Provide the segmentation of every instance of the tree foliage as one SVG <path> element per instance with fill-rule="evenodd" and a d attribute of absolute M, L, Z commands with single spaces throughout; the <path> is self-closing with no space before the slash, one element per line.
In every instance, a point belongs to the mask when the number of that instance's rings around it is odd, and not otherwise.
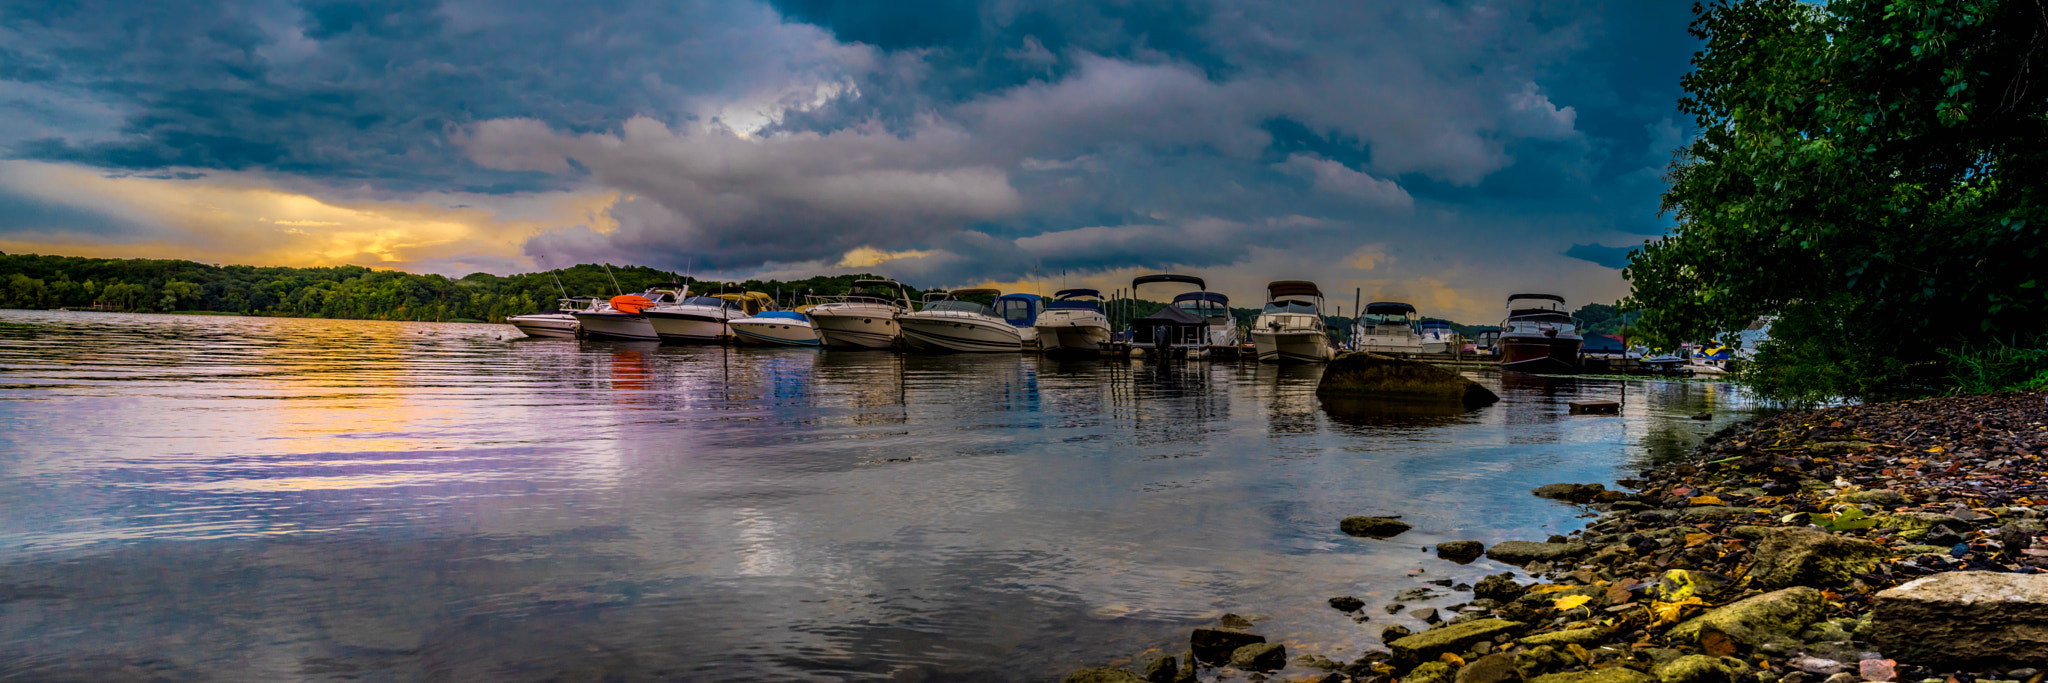
<path fill-rule="evenodd" d="M 1705 338 L 1741 328 L 1759 315 L 1780 317 L 1751 377 L 1765 394 L 1880 397 L 1925 391 L 1943 376 L 1942 352 L 1991 342 L 2034 343 L 2048 330 L 2048 270 L 2040 267 L 2048 216 L 2041 197 L 2048 185 L 2048 13 L 2043 0 L 1835 0 L 1819 6 L 1791 0 L 1740 0 L 1697 6 L 1693 34 L 1705 41 L 1684 81 L 1683 110 L 1697 118 L 1698 137 L 1678 153 L 1663 205 L 1678 221 L 1673 234 L 1634 253 L 1625 274 L 1633 282 L 1632 305 L 1645 313 L 1638 330 L 1664 343 Z"/>

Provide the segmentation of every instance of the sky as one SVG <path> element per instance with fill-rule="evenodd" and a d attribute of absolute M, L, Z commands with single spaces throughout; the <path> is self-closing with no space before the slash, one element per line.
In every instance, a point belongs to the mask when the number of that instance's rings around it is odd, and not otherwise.
<path fill-rule="evenodd" d="M 1063 286 L 1125 287 L 1138 274 L 1174 271 L 1202 276 L 1241 306 L 1256 305 L 1270 279 L 1311 279 L 1347 310 L 1355 299 L 1412 301 L 1427 315 L 1490 322 L 1510 292 L 1558 292 L 1577 304 L 1622 298 L 1625 252 L 1671 227 L 1657 209 L 1666 166 L 1692 129 L 1676 106 L 1692 50 L 1688 3 L 1617 0 L 1026 2 L 1012 0 L 552 2 L 18 1 L 0 3 L 0 251 L 303 266 L 350 264 L 452 275 L 523 272 L 589 262 L 647 265 L 707 277 L 785 277 L 872 271 L 925 287 L 992 284 L 1042 294 Z"/>

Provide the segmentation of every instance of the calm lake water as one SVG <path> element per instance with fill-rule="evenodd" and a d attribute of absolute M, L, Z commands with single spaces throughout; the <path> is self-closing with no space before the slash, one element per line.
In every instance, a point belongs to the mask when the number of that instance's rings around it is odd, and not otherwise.
<path fill-rule="evenodd" d="M 1611 482 L 1647 459 L 1672 455 L 1750 409 L 1738 392 L 1722 384 L 1546 378 L 1474 372 L 1505 400 L 1481 411 L 1451 413 L 1322 403 L 1312 393 L 1321 368 L 1228 363 L 1071 362 L 1017 355 L 911 356 L 880 352 L 743 349 L 520 339 L 510 326 L 0 311 L 0 680 L 1054 680 L 1076 666 L 1127 663 L 1185 648 L 1187 631 L 1230 611 L 1259 620 L 1257 631 L 1300 652 L 1355 659 L 1387 624 L 1413 622 L 1378 609 L 1395 592 L 1438 577 L 1472 581 L 1500 567 L 1448 564 L 1421 550 L 1441 540 L 1536 539 L 1583 523 L 1573 509 L 1527 495 L 1546 482 Z M 1386 542 L 1342 536 L 1336 521 L 1355 514 L 1403 514 L 1417 529 Z M 1623 399 L 1623 417 L 1567 416 L 1567 400 Z M 1366 598 L 1372 621 L 1359 625 L 1324 603 L 1338 594 Z"/>

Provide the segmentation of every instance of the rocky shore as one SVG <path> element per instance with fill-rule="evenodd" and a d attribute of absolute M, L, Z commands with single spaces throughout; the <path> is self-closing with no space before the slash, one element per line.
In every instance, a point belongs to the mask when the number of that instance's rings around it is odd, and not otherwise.
<path fill-rule="evenodd" d="M 2045 682 L 2048 659 L 2048 461 L 2048 393 L 1952 397 L 1784 413 L 1732 426 L 1710 438 L 1687 459 L 1617 481 L 1624 491 L 1597 484 L 1558 483 L 1532 493 L 1600 513 L 1585 529 L 1541 540 L 1443 543 L 1434 549 L 1443 562 L 1470 563 L 1482 556 L 1523 571 L 1495 574 L 1470 586 L 1418 586 L 1403 595 L 1450 589 L 1470 598 L 1450 607 L 1415 610 L 1430 629 L 1384 628 L 1382 649 L 1350 662 L 1288 654 L 1233 616 L 1191 634 L 1187 651 L 1150 662 L 1142 671 L 1098 667 L 1072 673 L 1068 683 L 1298 680 L 1337 683 L 1833 683 L 1912 681 L 1928 683 Z M 1336 523 L 1346 534 L 1371 538 L 1399 536 L 1409 525 L 1387 518 L 1353 517 Z M 1355 597 L 1335 596 L 1330 608 L 1359 613 L 1369 606 Z"/>

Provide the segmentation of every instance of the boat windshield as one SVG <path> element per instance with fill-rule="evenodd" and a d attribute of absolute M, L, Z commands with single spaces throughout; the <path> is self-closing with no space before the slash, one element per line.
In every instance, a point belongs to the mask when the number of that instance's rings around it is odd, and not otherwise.
<path fill-rule="evenodd" d="M 1368 313 L 1362 317 L 1362 323 L 1367 326 L 1377 327 L 1382 326 L 1396 326 L 1407 327 L 1410 321 L 1405 314 L 1384 314 Z"/>
<path fill-rule="evenodd" d="M 1090 300 L 1068 299 L 1064 300 L 1058 300 L 1048 303 L 1046 307 L 1049 310 L 1090 310 L 1099 311 L 1100 307 L 1098 301 Z"/>
<path fill-rule="evenodd" d="M 1290 313 L 1301 314 L 1316 314 L 1316 308 L 1312 303 L 1297 301 L 1273 301 L 1266 304 L 1262 312 L 1266 314 Z"/>
<path fill-rule="evenodd" d="M 729 302 L 723 299 L 709 296 L 694 296 L 681 303 L 688 305 L 698 305 L 716 307 L 725 307 Z"/>
<path fill-rule="evenodd" d="M 944 300 L 929 303 L 924 307 L 924 311 L 947 311 L 973 313 L 993 316 L 993 312 L 987 306 L 970 301 L 952 300 Z"/>
<path fill-rule="evenodd" d="M 1227 310 L 1224 306 L 1213 301 L 1189 299 L 1176 302 L 1173 306 L 1200 316 L 1207 317 L 1214 317 L 1227 315 Z"/>

